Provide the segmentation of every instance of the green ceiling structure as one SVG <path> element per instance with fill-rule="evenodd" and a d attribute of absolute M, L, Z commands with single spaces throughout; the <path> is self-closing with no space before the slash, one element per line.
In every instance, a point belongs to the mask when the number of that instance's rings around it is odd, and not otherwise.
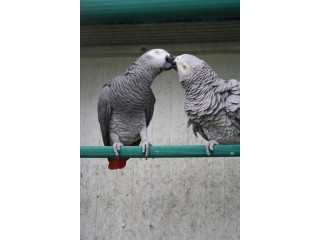
<path fill-rule="evenodd" d="M 240 0 L 80 0 L 80 21 L 82 25 L 91 24 L 109 24 L 130 23 L 163 22 L 179 21 L 198 20 L 204 20 L 208 18 L 231 18 L 240 17 Z"/>

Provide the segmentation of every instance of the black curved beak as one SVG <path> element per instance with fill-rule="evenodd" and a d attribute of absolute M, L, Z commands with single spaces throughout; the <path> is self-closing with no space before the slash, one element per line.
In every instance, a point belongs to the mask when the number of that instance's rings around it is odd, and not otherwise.
<path fill-rule="evenodd" d="M 166 56 L 165 61 L 166 59 L 166 62 L 173 64 L 174 60 L 175 60 L 176 56 L 170 54 L 170 56 Z"/>
<path fill-rule="evenodd" d="M 161 69 L 164 71 L 167 71 L 172 69 L 173 67 L 171 63 L 166 62 L 162 65 Z"/>
<path fill-rule="evenodd" d="M 172 64 L 172 68 L 176 71 L 177 71 L 176 61 L 175 63 L 174 61 L 176 57 L 177 56 L 171 55 L 167 58 L 166 57 L 166 61 Z"/>
<path fill-rule="evenodd" d="M 174 61 L 176 57 L 176 56 L 170 54 L 170 56 L 166 56 L 165 60 L 167 61 L 163 64 L 162 69 L 165 71 L 172 69 L 172 68 L 176 70 L 177 71 L 176 63 Z"/>
<path fill-rule="evenodd" d="M 176 72 L 177 70 L 176 62 L 173 62 L 172 67 Z"/>

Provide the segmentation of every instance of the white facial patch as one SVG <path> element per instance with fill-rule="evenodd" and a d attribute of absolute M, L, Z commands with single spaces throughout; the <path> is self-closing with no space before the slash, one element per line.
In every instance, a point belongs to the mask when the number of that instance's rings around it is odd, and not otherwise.
<path fill-rule="evenodd" d="M 162 49 L 153 49 L 148 52 L 148 53 L 153 59 L 155 64 L 158 65 L 160 66 L 158 67 L 161 67 L 165 61 L 166 56 L 167 56 L 171 55 L 166 51 Z"/>
<path fill-rule="evenodd" d="M 185 62 L 181 56 L 177 56 L 175 60 L 177 68 L 179 75 L 184 76 L 190 75 L 192 74 L 192 70 L 189 64 Z"/>

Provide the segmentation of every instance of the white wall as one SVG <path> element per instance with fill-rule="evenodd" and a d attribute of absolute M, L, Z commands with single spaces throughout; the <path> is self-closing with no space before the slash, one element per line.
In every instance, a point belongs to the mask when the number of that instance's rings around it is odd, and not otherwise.
<path fill-rule="evenodd" d="M 110 171 L 107 167 L 108 163 L 107 159 L 81 159 L 81 240 L 98 239 L 239 239 L 240 198 L 239 194 L 240 188 L 239 177 L 240 165 L 239 158 L 180 158 L 176 159 L 130 159 L 123 170 Z M 98 122 L 96 106 L 101 87 L 109 80 L 121 73 L 140 55 L 141 46 L 117 47 L 97 49 L 82 49 L 81 72 L 81 145 L 103 145 Z M 160 74 L 154 81 L 152 87 L 156 100 L 154 115 L 148 129 L 149 139 L 153 145 L 197 145 L 206 143 L 203 139 L 194 137 L 191 128 L 187 129 L 187 118 L 183 110 L 185 97 L 184 91 L 180 85 L 177 72 L 171 71 Z M 240 64 L 239 43 L 231 44 L 173 45 L 159 46 L 174 54 L 191 53 L 207 61 L 220 77 L 226 79 L 235 78 L 240 80 Z M 148 50 L 155 46 L 147 46 Z"/>

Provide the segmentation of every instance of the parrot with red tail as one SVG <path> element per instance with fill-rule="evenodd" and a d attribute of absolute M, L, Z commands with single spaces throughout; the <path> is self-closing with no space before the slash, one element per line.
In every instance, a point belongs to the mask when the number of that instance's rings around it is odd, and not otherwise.
<path fill-rule="evenodd" d="M 120 146 L 142 146 L 142 150 L 147 160 L 149 153 L 149 148 L 151 145 L 147 138 L 147 128 L 152 118 L 156 99 L 151 89 L 151 85 L 153 81 L 162 71 L 166 71 L 171 69 L 172 65 L 166 61 L 171 55 L 166 51 L 162 49 L 152 49 L 141 56 L 123 73 L 115 77 L 108 83 L 104 85 L 100 94 L 98 102 L 98 119 L 100 124 L 100 128 L 103 140 L 105 146 L 113 146 L 114 152 L 117 158 L 109 158 L 109 164 L 108 168 L 112 170 L 125 168 L 127 159 L 125 158 L 119 158 Z"/>

